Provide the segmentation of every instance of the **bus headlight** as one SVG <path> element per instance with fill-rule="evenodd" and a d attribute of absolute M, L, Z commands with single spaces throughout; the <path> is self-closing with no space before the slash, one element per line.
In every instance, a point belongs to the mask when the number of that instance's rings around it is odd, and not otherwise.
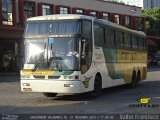
<path fill-rule="evenodd" d="M 30 83 L 22 83 L 22 86 L 30 86 Z"/>

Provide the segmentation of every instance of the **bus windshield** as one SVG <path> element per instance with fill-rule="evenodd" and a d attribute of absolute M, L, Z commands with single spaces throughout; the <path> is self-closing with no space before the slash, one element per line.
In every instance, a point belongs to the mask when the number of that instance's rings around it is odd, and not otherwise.
<path fill-rule="evenodd" d="M 25 61 L 24 69 L 30 69 L 35 70 L 40 69 L 59 70 L 79 70 L 79 59 L 80 61 L 79 54 L 79 43 L 80 39 L 78 38 L 54 38 L 48 37 L 50 38 L 43 38 L 26 39 L 25 42 L 25 58 L 24 63 Z M 28 65 L 34 65 L 31 67 L 27 67 L 25 66 L 30 66 Z"/>

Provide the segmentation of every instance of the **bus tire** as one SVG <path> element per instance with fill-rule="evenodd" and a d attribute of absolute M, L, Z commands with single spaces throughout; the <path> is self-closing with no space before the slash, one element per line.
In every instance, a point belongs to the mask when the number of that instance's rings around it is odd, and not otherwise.
<path fill-rule="evenodd" d="M 56 97 L 57 93 L 43 93 L 44 96 L 49 97 Z"/>
<path fill-rule="evenodd" d="M 137 87 L 140 80 L 140 74 L 138 72 L 137 76 L 135 72 L 133 72 L 132 78 L 131 87 L 133 88 Z"/>
<path fill-rule="evenodd" d="M 138 84 L 139 83 L 141 79 L 141 75 L 140 72 L 138 72 L 137 77 L 137 86 Z"/>
<path fill-rule="evenodd" d="M 89 93 L 89 97 L 94 98 L 98 97 L 100 95 L 102 87 L 102 83 L 101 78 L 100 76 L 96 76 L 95 79 L 94 86 L 94 90 L 90 92 Z"/>

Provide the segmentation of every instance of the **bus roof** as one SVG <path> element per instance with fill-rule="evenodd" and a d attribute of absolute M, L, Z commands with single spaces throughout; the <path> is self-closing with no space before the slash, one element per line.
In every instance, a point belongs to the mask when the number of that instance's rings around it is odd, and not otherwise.
<path fill-rule="evenodd" d="M 81 15 L 73 14 L 56 14 L 54 15 L 39 16 L 26 19 L 28 20 L 26 21 L 38 21 L 53 20 L 58 20 L 73 19 L 87 19 L 91 20 L 94 18 L 90 16 Z"/>
<path fill-rule="evenodd" d="M 30 21 L 43 21 L 60 20 L 75 19 L 85 19 L 92 20 L 100 24 L 102 24 L 112 27 L 112 28 L 121 30 L 130 32 L 136 34 L 140 35 L 141 36 L 146 36 L 144 32 L 140 31 L 133 30 L 117 24 L 106 20 L 100 19 L 95 18 L 95 17 L 83 15 L 73 14 L 55 14 L 57 15 L 52 15 L 40 16 L 29 18 L 27 19 L 28 23 Z"/>

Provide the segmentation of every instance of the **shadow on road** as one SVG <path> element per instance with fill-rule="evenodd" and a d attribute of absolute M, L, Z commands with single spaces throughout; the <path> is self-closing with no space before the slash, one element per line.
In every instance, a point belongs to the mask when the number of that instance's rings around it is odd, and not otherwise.
<path fill-rule="evenodd" d="M 53 100 L 57 100 L 72 101 L 97 101 L 99 99 L 101 100 L 102 98 L 109 99 L 109 97 L 114 96 L 115 94 L 115 98 L 118 99 L 117 96 L 121 95 L 122 93 L 124 98 L 125 95 L 129 96 L 127 95 L 136 95 L 132 97 L 136 97 L 137 99 L 141 97 L 155 97 L 155 95 L 159 95 L 160 98 L 159 91 L 160 93 L 160 81 L 144 81 L 140 83 L 139 83 L 138 87 L 134 88 L 132 88 L 127 85 L 123 85 L 115 87 L 114 87 L 103 89 L 100 96 L 96 98 L 89 98 L 86 93 L 82 94 L 70 95 L 61 95 L 57 97 L 53 98 Z M 154 96 L 149 96 L 149 95 L 153 95 Z M 154 87 L 154 91 L 153 89 Z"/>

